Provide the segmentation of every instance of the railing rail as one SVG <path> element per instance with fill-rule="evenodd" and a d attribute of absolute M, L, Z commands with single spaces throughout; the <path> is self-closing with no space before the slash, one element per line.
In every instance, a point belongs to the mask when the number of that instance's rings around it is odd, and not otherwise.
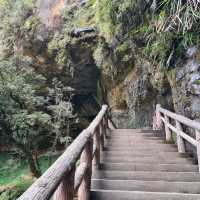
<path fill-rule="evenodd" d="M 53 200 L 73 200 L 76 192 L 78 195 L 78 200 L 89 200 L 89 195 L 91 182 L 92 168 L 92 162 L 94 162 L 95 167 L 99 169 L 100 161 L 100 150 L 104 148 L 104 141 L 106 137 L 106 129 L 110 126 L 111 130 L 113 127 L 109 119 L 107 111 L 109 106 L 103 105 L 101 110 L 94 120 L 92 122 L 87 129 L 83 130 L 80 134 L 67 149 L 56 161 L 39 179 L 35 181 L 31 187 L 20 197 L 19 196 L 18 200 L 48 200 L 53 197 Z M 76 167 L 78 159 L 80 158 L 80 162 L 78 167 Z"/>
<path fill-rule="evenodd" d="M 156 107 L 156 113 L 154 122 L 153 127 L 154 125 L 154 129 L 162 129 L 163 125 L 165 130 L 166 141 L 171 141 L 172 137 L 172 130 L 175 134 L 176 132 L 177 140 L 178 152 L 181 153 L 186 153 L 185 142 L 186 141 L 188 142 L 197 148 L 197 155 L 199 166 L 199 173 L 200 171 L 200 123 L 178 114 L 172 112 L 163 108 L 158 104 Z M 191 136 L 184 132 L 182 125 L 184 125 L 187 127 L 194 129 L 196 136 L 195 138 L 191 137 Z M 175 121 L 175 125 L 174 125 L 170 123 L 170 119 L 171 119 Z"/>

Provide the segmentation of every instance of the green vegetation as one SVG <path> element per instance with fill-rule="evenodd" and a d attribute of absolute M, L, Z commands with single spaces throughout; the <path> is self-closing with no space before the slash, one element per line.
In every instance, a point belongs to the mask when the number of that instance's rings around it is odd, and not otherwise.
<path fill-rule="evenodd" d="M 200 80 L 195 80 L 193 83 L 193 84 L 200 85 Z"/>
<path fill-rule="evenodd" d="M 49 104 L 47 100 L 42 96 L 40 94 L 42 83 L 46 80 L 42 76 L 37 74 L 29 67 L 27 62 L 22 63 L 22 57 L 17 57 L 13 60 L 4 61 L 0 62 L 0 113 L 1 135 L 0 137 L 6 144 L 13 145 L 19 149 L 19 155 L 21 151 L 28 162 L 32 174 L 37 177 L 41 176 L 41 171 L 36 152 L 35 157 L 32 152 L 37 151 L 41 148 L 40 145 L 44 139 L 49 139 L 49 143 L 47 147 L 52 147 L 55 151 L 55 145 L 59 142 L 62 144 L 68 143 L 69 127 L 70 122 L 76 117 L 72 114 L 73 110 L 71 103 L 63 100 L 64 93 L 69 92 L 70 88 L 64 87 L 60 82 L 56 80 L 52 83 L 54 87 L 49 90 L 49 97 L 55 100 L 54 104 Z M 44 111 L 46 107 L 47 111 Z M 19 61 L 20 58 L 21 64 Z"/>
<path fill-rule="evenodd" d="M 14 159 L 13 156 L 10 155 L 6 153 L 0 153 L 0 163 L 1 161 L 0 168 L 0 174 L 1 178 L 0 181 L 0 185 L 13 184 L 15 185 L 18 180 L 21 176 L 29 174 L 28 173 L 28 171 L 27 162 L 23 160 L 20 161 L 19 159 Z"/>
<path fill-rule="evenodd" d="M 24 176 L 25 179 L 27 175 L 28 177 L 29 175 L 30 179 L 34 179 L 33 178 L 29 172 L 28 165 L 27 161 L 17 156 L 16 158 L 16 154 L 18 153 L 13 152 L 13 156 L 11 153 L 0 153 L 0 163 L 1 161 L 0 168 L 0 174 L 1 178 L 0 181 L 0 185 L 18 185 L 20 181 Z M 49 155 L 47 154 L 43 154 L 45 155 L 41 155 L 38 159 L 41 167 L 42 172 L 44 172 L 52 163 L 49 162 Z M 59 156 L 57 155 L 53 156 L 52 157 L 52 162 Z"/>
<path fill-rule="evenodd" d="M 6 153 L 0 153 L 0 200 L 11 200 L 15 199 L 31 185 L 34 180 L 34 179 L 29 172 L 28 168 L 28 164 L 27 161 L 21 158 L 17 157 L 13 154 L 13 155 Z M 48 155 L 44 155 L 39 157 L 39 161 L 41 168 L 42 172 L 43 172 L 49 167 L 51 163 L 49 163 L 49 157 Z M 58 155 L 52 157 L 52 162 L 56 159 Z"/>
<path fill-rule="evenodd" d="M 143 17 L 144 16 L 140 13 L 146 10 L 139 4 L 142 2 L 138 2 L 134 0 L 129 0 L 125 1 L 121 0 L 117 1 L 106 0 L 104 1 L 96 1 L 96 13 L 95 18 L 96 24 L 97 24 L 100 31 L 106 39 L 108 43 L 115 35 L 116 34 L 123 34 L 127 33 L 130 29 L 135 28 L 141 23 Z"/>
<path fill-rule="evenodd" d="M 0 18 L 2 22 L 0 26 L 0 34 L 2 38 L 0 43 L 2 51 L 0 51 L 0 115 L 1 133 L 0 138 L 5 144 L 18 149 L 17 155 L 24 156 L 27 162 L 28 160 L 29 167 L 32 174 L 37 177 L 41 176 L 42 170 L 38 160 L 38 155 L 40 150 L 48 149 L 54 152 L 58 142 L 63 148 L 70 142 L 69 135 L 69 129 L 71 122 L 75 120 L 75 115 L 72 115 L 73 110 L 71 102 L 69 100 L 72 93 L 72 89 L 64 86 L 58 80 L 54 79 L 48 88 L 43 86 L 46 85 L 46 78 L 34 71 L 32 67 L 33 61 L 30 57 L 22 55 L 22 50 L 27 49 L 31 47 L 36 38 L 36 34 L 39 23 L 38 17 L 36 13 L 34 0 L 20 0 L 10 1 L 0 0 Z M 67 64 L 67 60 L 63 44 L 66 40 L 60 40 L 58 47 L 50 43 L 49 53 L 53 55 L 55 51 L 59 51 L 56 60 L 59 65 Z M 50 143 L 43 144 L 46 139 Z M 16 49 L 21 51 L 16 53 Z"/>
<path fill-rule="evenodd" d="M 58 79 L 48 80 L 34 69 L 35 55 L 30 55 L 30 49 L 37 47 L 38 37 L 38 27 L 40 24 L 35 5 L 35 1 L 31 0 L 0 0 L 0 17 L 1 21 L 0 28 L 0 117 L 0 127 L 1 131 L 0 136 L 0 157 L 0 200 L 11 200 L 15 199 L 31 184 L 35 177 L 39 177 L 44 171 L 54 160 L 57 149 L 64 149 L 71 141 L 69 134 L 69 130 L 72 123 L 76 120 L 70 100 L 73 90 L 69 87 L 64 86 Z M 65 56 L 65 51 L 61 52 L 56 60 L 61 65 L 65 65 L 65 60 L 61 56 Z M 52 55 L 56 50 L 55 45 L 51 45 L 49 54 Z M 67 42 L 62 40 L 59 45 L 58 52 L 63 47 L 61 42 Z M 3 151 L 5 146 L 8 154 Z M 44 151 L 46 155 L 43 156 Z"/>
<path fill-rule="evenodd" d="M 99 28 L 101 32 L 104 36 L 106 38 L 111 39 L 114 30 L 112 29 L 114 28 L 112 25 L 111 17 L 110 13 L 111 15 L 112 2 L 110 0 L 106 0 L 104 1 L 96 1 L 96 7 L 97 13 L 96 11 L 95 19 Z"/>
<path fill-rule="evenodd" d="M 106 39 L 108 43 L 112 43 L 113 37 L 117 36 L 120 41 L 118 49 L 120 50 L 122 45 L 131 39 L 139 43 L 140 47 L 142 47 L 143 55 L 149 58 L 154 62 L 158 63 L 162 67 L 169 69 L 171 69 L 175 61 L 178 57 L 182 57 L 186 49 L 191 46 L 198 45 L 200 41 L 200 30 L 199 26 L 200 18 L 200 3 L 196 0 L 177 1 L 171 0 L 159 0 L 155 5 L 151 5 L 152 1 L 148 4 L 146 4 L 142 1 L 129 0 L 127 1 L 115 1 L 108 0 L 104 1 L 96 1 L 96 11 L 95 20 L 101 33 Z M 130 42 L 128 42 L 129 48 L 130 46 Z M 120 44 L 122 40 L 123 44 Z"/>
<path fill-rule="evenodd" d="M 172 143 L 176 144 L 177 142 L 177 133 L 173 132 L 172 133 L 172 138 L 171 139 Z"/>
<path fill-rule="evenodd" d="M 37 177 L 41 174 L 36 163 L 38 162 L 34 160 L 31 151 L 34 149 L 33 138 L 39 135 L 43 129 L 41 127 L 45 127 L 48 123 L 50 119 L 49 115 L 37 109 L 38 107 L 43 105 L 44 99 L 40 96 L 36 94 L 36 90 L 38 90 L 40 86 L 36 83 L 43 81 L 42 77 L 35 74 L 31 69 L 20 66 L 14 65 L 15 63 L 11 61 L 4 61 L 0 63 L 0 119 L 2 139 L 7 142 L 16 145 L 25 155 L 29 162 L 31 172 Z M 39 126 L 36 130 L 35 126 Z"/>
<path fill-rule="evenodd" d="M 191 46 L 198 45 L 200 40 L 200 35 L 199 37 L 200 30 L 199 26 L 200 16 L 199 2 L 190 0 L 184 1 L 162 0 L 158 2 L 155 11 L 151 15 L 150 20 L 146 20 L 145 24 L 140 27 L 137 34 L 142 35 L 145 41 L 146 45 L 144 48 L 144 54 L 149 57 L 153 60 L 160 64 L 161 67 L 171 68 L 178 57 L 182 57 L 184 52 L 187 48 Z"/>
<path fill-rule="evenodd" d="M 35 13 L 34 1 L 32 0 L 14 0 L 16 1 L 10 0 L 0 0 L 0 17 L 1 21 L 0 28 L 0 35 L 2 39 L 2 44 L 0 45 L 4 48 L 1 48 L 0 53 L 0 58 L 5 57 L 12 56 L 16 47 L 21 48 L 31 42 L 34 38 L 37 27 L 39 23 L 39 19 Z"/>

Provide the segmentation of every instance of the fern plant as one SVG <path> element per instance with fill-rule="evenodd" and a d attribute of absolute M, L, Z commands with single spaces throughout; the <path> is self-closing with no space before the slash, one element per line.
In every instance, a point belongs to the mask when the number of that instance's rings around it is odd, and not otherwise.
<path fill-rule="evenodd" d="M 191 31 L 195 26 L 198 26 L 198 23 L 200 19 L 200 1 L 198 0 L 185 0 L 187 1 L 179 0 L 175 0 L 177 1 L 171 0 L 162 0 L 158 2 L 157 9 L 158 13 L 161 10 L 162 13 L 163 9 L 166 14 L 165 18 L 159 26 L 162 26 L 162 29 L 158 29 L 165 32 L 168 31 L 175 31 L 182 32 L 184 35 L 187 31 Z"/>
<path fill-rule="evenodd" d="M 161 67 L 171 67 L 176 59 L 182 55 L 185 49 L 191 46 L 199 45 L 200 37 L 200 29 L 199 25 L 200 21 L 200 1 L 198 0 L 162 0 L 158 0 L 155 11 L 151 16 L 151 20 L 147 20 L 147 24 L 144 25 L 150 27 L 147 29 L 140 28 L 139 34 L 143 33 L 142 34 L 146 42 L 146 45 L 143 51 L 145 55 L 149 57 L 154 61 L 160 64 Z"/>

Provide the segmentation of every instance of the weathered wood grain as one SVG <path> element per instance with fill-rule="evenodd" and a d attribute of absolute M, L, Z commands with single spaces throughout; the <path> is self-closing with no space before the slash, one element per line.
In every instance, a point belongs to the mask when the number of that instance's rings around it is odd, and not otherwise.
<path fill-rule="evenodd" d="M 75 180 L 74 187 L 75 193 L 77 192 L 80 185 L 87 169 L 87 163 L 83 162 L 78 166 L 78 167 L 75 174 Z"/>
<path fill-rule="evenodd" d="M 92 163 L 93 145 L 93 141 L 91 138 L 86 145 L 85 148 L 82 153 L 81 158 L 81 163 L 83 162 L 87 164 L 87 168 L 82 180 L 82 181 L 78 190 L 78 200 L 89 200 L 90 194 L 91 183 L 92 167 Z"/>
<path fill-rule="evenodd" d="M 74 196 L 74 182 L 75 168 L 73 168 L 71 172 L 64 178 L 58 187 L 55 193 L 54 194 L 53 200 L 73 200 Z"/>
<path fill-rule="evenodd" d="M 196 130 L 196 134 L 197 148 L 197 155 L 198 161 L 199 171 L 200 173 L 200 131 L 198 130 Z"/>
<path fill-rule="evenodd" d="M 180 132 L 179 131 L 180 131 L 183 132 L 183 130 L 182 126 L 180 122 L 176 120 L 176 128 L 179 130 L 177 133 L 177 138 L 178 152 L 181 153 L 186 153 L 185 144 L 183 137 L 182 138 Z"/>
<path fill-rule="evenodd" d="M 105 150 L 104 145 L 104 134 L 103 130 L 104 132 L 102 121 L 100 124 L 100 147 L 101 151 L 104 151 Z"/>
<path fill-rule="evenodd" d="M 101 168 L 100 167 L 100 127 L 98 127 L 94 136 L 94 145 L 95 149 L 94 154 L 94 165 L 96 168 L 97 169 Z"/>
<path fill-rule="evenodd" d="M 170 123 L 169 118 L 166 114 L 164 115 L 165 121 L 168 123 L 164 123 L 165 127 L 166 139 L 166 141 L 169 141 L 167 142 L 171 141 L 172 136 L 171 131 L 167 125 L 168 124 Z"/>

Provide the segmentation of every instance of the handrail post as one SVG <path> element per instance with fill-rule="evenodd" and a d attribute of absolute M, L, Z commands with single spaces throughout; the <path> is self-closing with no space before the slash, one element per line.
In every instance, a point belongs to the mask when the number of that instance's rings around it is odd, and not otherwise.
<path fill-rule="evenodd" d="M 186 153 L 185 147 L 185 143 L 183 138 L 181 137 L 180 133 L 177 133 L 177 138 L 178 152 L 181 153 Z M 181 124 L 177 119 L 176 122 L 176 127 L 178 130 L 183 131 L 183 129 Z"/>
<path fill-rule="evenodd" d="M 102 120 L 103 128 L 103 134 L 106 140 L 108 138 L 107 133 L 107 119 L 106 115 L 105 115 Z"/>
<path fill-rule="evenodd" d="M 87 169 L 80 186 L 78 190 L 78 200 L 89 200 L 91 184 L 92 167 L 93 147 L 93 141 L 90 137 L 90 139 L 86 145 L 85 148 L 82 153 L 81 156 L 80 162 L 82 163 L 83 162 L 87 163 Z"/>
<path fill-rule="evenodd" d="M 105 128 L 106 130 L 109 129 L 108 118 L 109 120 L 108 112 L 108 110 L 105 114 Z M 108 134 L 106 132 L 106 138 L 108 138 Z"/>
<path fill-rule="evenodd" d="M 166 125 L 170 123 L 169 118 L 167 115 L 164 115 L 165 121 L 164 125 L 165 127 L 166 141 L 169 142 L 171 141 L 172 135 L 172 134 L 168 126 Z"/>
<path fill-rule="evenodd" d="M 100 126 L 98 126 L 96 131 L 94 135 L 94 145 L 96 148 L 94 158 L 94 164 L 97 170 L 98 168 L 99 170 L 100 164 L 100 139 L 101 141 L 100 134 Z"/>
<path fill-rule="evenodd" d="M 198 161 L 199 173 L 200 171 L 200 131 L 196 129 L 195 131 L 196 133 L 197 149 L 197 155 Z"/>
<path fill-rule="evenodd" d="M 54 192 L 53 200 L 73 200 L 74 198 L 74 183 L 75 171 L 75 167 L 74 167 L 69 174 L 66 175 L 66 176 L 60 184 L 57 189 L 55 193 Z"/>
<path fill-rule="evenodd" d="M 156 127 L 154 127 L 155 129 L 162 130 L 163 126 L 163 122 L 162 122 L 160 110 L 161 106 L 162 105 L 158 104 L 156 106 Z"/>
<path fill-rule="evenodd" d="M 108 110 L 105 115 L 106 117 L 106 128 L 109 128 L 109 122 L 108 124 L 109 119 L 109 115 Z"/>
<path fill-rule="evenodd" d="M 100 147 L 101 151 L 102 151 L 106 150 L 104 148 L 104 134 L 103 121 L 101 121 L 99 126 L 100 128 Z"/>

